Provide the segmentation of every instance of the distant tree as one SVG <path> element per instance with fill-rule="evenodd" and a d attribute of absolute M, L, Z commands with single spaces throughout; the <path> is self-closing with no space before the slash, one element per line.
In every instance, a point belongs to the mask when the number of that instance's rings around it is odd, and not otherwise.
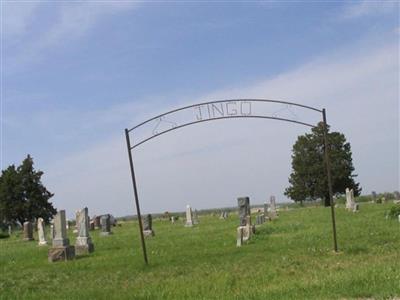
<path fill-rule="evenodd" d="M 17 169 L 12 165 L 2 172 L 0 179 L 0 216 L 2 221 L 5 222 L 12 223 L 17 221 L 22 225 L 25 220 L 33 220 L 41 216 L 47 223 L 57 211 L 48 200 L 54 195 L 48 191 L 41 181 L 42 171 L 36 171 L 33 167 L 33 159 L 28 155 Z"/>
<path fill-rule="evenodd" d="M 3 170 L 0 179 L 0 220 L 3 225 L 14 223 L 14 222 L 19 220 L 19 216 L 24 215 L 24 209 L 22 187 L 20 177 L 14 165 L 10 165 L 6 170 Z"/>
<path fill-rule="evenodd" d="M 324 199 L 325 207 L 330 205 L 325 161 L 324 158 L 323 122 L 312 129 L 312 133 L 299 136 L 292 150 L 292 172 L 289 178 L 290 185 L 285 191 L 285 195 L 297 202 L 320 199 Z M 354 179 L 357 175 L 353 174 L 354 169 L 352 161 L 352 156 L 350 143 L 346 142 L 346 138 L 342 133 L 336 132 L 330 132 L 328 127 L 328 134 L 329 154 L 331 166 L 331 171 L 333 194 L 338 195 L 343 194 L 346 188 L 354 189 L 354 196 L 360 195 L 361 189 L 359 185 Z"/>

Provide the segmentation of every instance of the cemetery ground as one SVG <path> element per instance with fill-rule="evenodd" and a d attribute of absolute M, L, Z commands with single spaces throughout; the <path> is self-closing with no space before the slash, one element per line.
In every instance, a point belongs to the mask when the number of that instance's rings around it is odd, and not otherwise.
<path fill-rule="evenodd" d="M 236 247 L 236 228 L 239 222 L 237 214 L 231 214 L 227 220 L 221 220 L 218 215 L 199 216 L 200 224 L 191 228 L 184 227 L 182 217 L 173 225 L 167 220 L 153 220 L 154 236 L 146 239 L 150 265 L 144 265 L 136 222 L 126 222 L 120 227 L 113 227 L 114 235 L 101 237 L 99 230 L 91 231 L 95 252 L 68 262 L 48 263 L 47 258 L 48 247 L 38 247 L 37 240 L 25 243 L 21 238 L 22 233 L 0 241 L 0 299 L 365 299 L 393 299 L 400 296 L 400 225 L 398 221 L 385 219 L 385 213 L 393 204 L 377 204 L 361 203 L 359 213 L 346 212 L 343 205 L 336 210 L 339 254 L 332 252 L 332 232 L 329 208 L 309 207 L 280 211 L 280 218 L 257 227 L 257 232 L 249 242 L 241 247 Z M 75 236 L 70 228 L 69 236 L 72 245 L 75 241 Z"/>

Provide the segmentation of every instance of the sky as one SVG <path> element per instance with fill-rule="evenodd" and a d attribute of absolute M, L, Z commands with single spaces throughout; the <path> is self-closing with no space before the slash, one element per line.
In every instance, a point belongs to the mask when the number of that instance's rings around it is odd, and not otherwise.
<path fill-rule="evenodd" d="M 44 171 L 42 181 L 55 196 L 50 200 L 57 209 L 65 209 L 71 218 L 77 209 L 88 206 L 90 215 L 108 213 L 119 216 L 136 214 L 124 130 L 156 115 L 178 107 L 212 100 L 245 98 L 278 99 L 326 109 L 331 130 L 342 132 L 351 144 L 355 171 L 364 193 L 400 190 L 399 134 L 399 4 L 395 1 L 309 1 L 264 2 L 253 1 L 1 1 L 1 168 L 21 163 L 28 153 L 33 157 L 36 169 Z M 308 127 L 275 120 L 242 119 L 207 122 L 186 127 L 160 136 L 134 149 L 133 155 L 142 212 L 183 211 L 188 204 L 197 209 L 237 206 L 236 197 L 249 196 L 252 204 L 261 204 L 274 194 L 279 202 L 288 201 L 283 194 L 291 171 L 291 150 L 297 136 L 310 132 Z M 308 112 L 296 111 L 296 117 L 305 122 L 310 121 Z M 274 106 L 270 111 L 280 111 L 282 106 Z"/>

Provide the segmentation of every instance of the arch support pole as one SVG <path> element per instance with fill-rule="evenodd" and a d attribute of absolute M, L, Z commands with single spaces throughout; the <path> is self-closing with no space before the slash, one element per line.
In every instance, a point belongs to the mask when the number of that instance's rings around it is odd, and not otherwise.
<path fill-rule="evenodd" d="M 328 187 L 331 213 L 333 232 L 334 252 L 338 252 L 337 240 L 336 227 L 335 214 L 333 198 L 333 190 L 332 186 L 331 169 L 329 154 L 329 148 L 327 134 L 328 136 L 328 131 L 326 117 L 326 111 L 324 108 L 322 111 L 324 127 L 323 135 L 324 141 L 324 152 L 326 169 L 327 175 Z"/>
<path fill-rule="evenodd" d="M 138 197 L 137 187 L 134 169 L 133 161 L 132 157 L 130 140 L 129 133 L 128 129 L 125 129 L 126 140 L 127 144 L 128 156 L 129 156 L 130 168 L 134 193 L 135 202 L 136 206 L 138 222 L 139 224 L 139 228 L 143 253 L 143 257 L 146 265 L 147 264 L 148 264 L 147 254 L 145 242 L 144 238 L 142 221 Z"/>

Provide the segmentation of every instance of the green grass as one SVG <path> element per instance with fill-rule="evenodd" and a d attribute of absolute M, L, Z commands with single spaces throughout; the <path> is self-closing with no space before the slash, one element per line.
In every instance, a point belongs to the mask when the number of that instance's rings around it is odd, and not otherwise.
<path fill-rule="evenodd" d="M 236 228 L 239 218 L 233 214 L 226 220 L 221 220 L 216 216 L 200 216 L 200 224 L 193 228 L 185 228 L 181 222 L 171 224 L 167 221 L 153 220 L 156 237 L 146 239 L 150 265 L 144 266 L 136 223 L 125 223 L 120 227 L 114 227 L 112 236 L 100 237 L 98 231 L 91 232 L 95 245 L 95 252 L 88 256 L 80 257 L 73 261 L 53 263 L 47 261 L 47 247 L 38 247 L 36 242 L 23 242 L 16 236 L 0 240 L 0 299 L 358 299 L 362 298 L 389 299 L 400 296 L 400 225 L 398 221 L 385 219 L 385 213 L 392 205 L 365 204 L 361 204 L 360 212 L 355 214 L 347 212 L 342 208 L 337 209 L 337 228 L 340 253 L 336 255 L 332 250 L 332 235 L 329 208 L 311 207 L 282 211 L 278 220 L 268 222 L 257 228 L 257 233 L 249 243 L 240 248 L 236 247 Z M 73 244 L 75 239 L 71 233 L 70 239 Z"/>

